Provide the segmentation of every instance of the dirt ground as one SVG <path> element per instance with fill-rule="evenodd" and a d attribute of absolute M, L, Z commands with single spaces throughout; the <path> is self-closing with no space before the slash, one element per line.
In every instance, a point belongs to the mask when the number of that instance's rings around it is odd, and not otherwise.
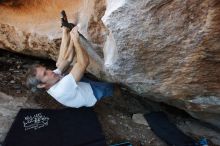
<path fill-rule="evenodd" d="M 140 97 L 128 92 L 125 87 L 122 87 L 122 96 L 118 97 L 109 97 L 97 103 L 94 109 L 97 114 L 106 138 L 107 144 L 112 144 L 127 141 L 131 143 L 135 146 L 168 146 L 151 131 L 150 127 L 142 124 L 137 124 L 132 119 L 132 115 L 138 113 L 146 114 L 152 111 L 152 106 L 156 107 L 159 109 L 167 109 L 166 113 L 170 110 L 162 104 L 152 103 L 148 105 L 140 100 Z M 0 92 L 4 93 L 12 97 L 11 100 L 20 101 L 19 99 L 23 99 L 24 104 L 22 104 L 11 107 L 7 105 L 7 109 L 9 114 L 7 118 L 3 117 L 4 113 L 5 105 L 0 105 L 0 124 L 4 126 L 0 128 L 0 141 L 3 141 L 6 134 L 10 126 L 17 111 L 21 108 L 51 108 L 49 109 L 65 108 L 58 103 L 45 93 L 36 95 L 32 93 L 26 88 L 25 83 L 25 74 L 30 65 L 37 63 L 43 64 L 53 69 L 55 68 L 55 62 L 48 60 L 40 60 L 37 58 L 20 55 L 0 50 Z M 178 113 L 170 114 L 171 120 L 176 123 L 179 128 L 191 136 L 196 140 L 205 135 L 210 136 L 210 131 L 201 133 L 197 131 L 202 128 L 195 122 L 183 113 L 180 112 L 182 116 L 178 116 L 177 117 Z M 212 139 L 208 139 L 209 145 L 215 145 L 211 142 L 219 143 L 218 138 L 219 135 L 214 132 L 212 135 L 211 133 Z M 198 126 L 193 132 L 192 128 Z M 93 78 L 91 75 L 87 74 L 88 77 Z M 2 99 L 0 96 L 0 102 Z"/>

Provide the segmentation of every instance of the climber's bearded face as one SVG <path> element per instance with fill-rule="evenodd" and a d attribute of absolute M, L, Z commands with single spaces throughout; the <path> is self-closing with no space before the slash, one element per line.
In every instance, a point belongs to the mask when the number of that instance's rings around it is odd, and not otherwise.
<path fill-rule="evenodd" d="M 39 66 L 41 67 L 36 67 L 36 78 L 42 82 L 36 86 L 39 88 L 43 88 L 48 89 L 56 83 L 59 79 L 59 75 L 55 73 L 51 70 L 46 68 L 47 67 Z"/>

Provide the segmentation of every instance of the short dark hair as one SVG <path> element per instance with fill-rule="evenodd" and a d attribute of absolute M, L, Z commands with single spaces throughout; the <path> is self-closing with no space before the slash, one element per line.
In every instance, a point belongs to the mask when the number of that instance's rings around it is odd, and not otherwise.
<path fill-rule="evenodd" d="M 31 66 L 28 70 L 26 74 L 26 85 L 32 92 L 36 92 L 39 91 L 39 88 L 37 88 L 37 85 L 41 83 L 42 83 L 38 78 L 37 80 L 36 75 L 37 71 L 36 68 L 41 67 L 43 66 L 39 64 L 35 64 Z"/>

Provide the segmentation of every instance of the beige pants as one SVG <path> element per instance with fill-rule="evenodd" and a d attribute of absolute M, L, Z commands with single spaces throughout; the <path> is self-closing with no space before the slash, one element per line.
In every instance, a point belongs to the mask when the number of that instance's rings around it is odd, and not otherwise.
<path fill-rule="evenodd" d="M 75 49 L 74 44 L 71 38 L 69 29 L 68 29 L 64 27 L 62 27 L 62 37 L 60 49 L 59 54 L 57 61 L 56 66 L 63 71 L 64 71 L 68 68 L 71 63 L 73 63 L 74 58 L 75 54 Z"/>

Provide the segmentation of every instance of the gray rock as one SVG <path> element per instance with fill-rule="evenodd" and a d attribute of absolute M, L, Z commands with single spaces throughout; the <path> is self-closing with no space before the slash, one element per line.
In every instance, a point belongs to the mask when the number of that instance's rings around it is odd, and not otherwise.
<path fill-rule="evenodd" d="M 143 114 L 133 114 L 132 119 L 135 123 L 145 125 L 145 126 L 149 126 L 148 123 L 144 117 Z"/>

